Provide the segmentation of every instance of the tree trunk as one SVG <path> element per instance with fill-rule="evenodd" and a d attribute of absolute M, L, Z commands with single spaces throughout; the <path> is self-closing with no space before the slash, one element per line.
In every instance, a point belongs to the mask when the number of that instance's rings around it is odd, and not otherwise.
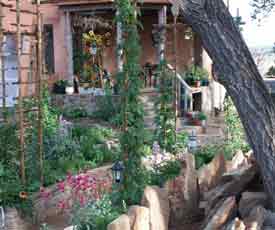
<path fill-rule="evenodd" d="M 254 153 L 263 177 L 265 189 L 269 196 L 273 209 L 275 209 L 275 141 L 274 137 L 275 131 L 275 107 L 269 94 L 267 89 L 247 46 L 233 20 L 227 8 L 222 0 L 177 0 L 183 10 L 181 12 L 185 21 L 191 25 L 193 29 L 200 37 L 204 47 L 213 61 L 214 70 L 218 77 L 218 81 L 224 86 L 231 97 L 238 111 L 249 141 Z"/>

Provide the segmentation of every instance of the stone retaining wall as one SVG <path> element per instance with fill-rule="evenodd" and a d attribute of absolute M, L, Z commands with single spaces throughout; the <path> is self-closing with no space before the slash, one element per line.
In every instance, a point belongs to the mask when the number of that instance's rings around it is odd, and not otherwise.
<path fill-rule="evenodd" d="M 56 106 L 61 109 L 69 109 L 80 108 L 85 110 L 90 114 L 91 114 L 99 110 L 99 108 L 103 101 L 105 96 L 96 96 L 92 94 L 82 94 L 62 95 L 54 94 L 50 97 L 52 97 L 52 104 Z M 118 96 L 112 96 L 113 97 L 113 101 L 115 104 L 118 100 Z"/>

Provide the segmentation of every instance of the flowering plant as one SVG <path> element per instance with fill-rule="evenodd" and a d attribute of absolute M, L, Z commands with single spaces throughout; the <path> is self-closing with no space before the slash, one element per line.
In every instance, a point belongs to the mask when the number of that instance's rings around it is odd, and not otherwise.
<path fill-rule="evenodd" d="M 101 199 L 96 201 L 87 203 L 84 207 L 76 207 L 74 210 L 73 216 L 72 223 L 76 230 L 80 230 L 103 229 L 107 229 L 107 225 L 110 223 L 119 216 L 121 212 L 118 208 L 113 205 L 111 197 L 109 194 L 104 194 Z"/>
<path fill-rule="evenodd" d="M 62 194 L 61 199 L 56 203 L 58 211 L 71 211 L 74 205 L 79 205 L 83 208 L 88 202 L 100 200 L 105 193 L 110 190 L 111 185 L 108 184 L 106 179 L 99 179 L 94 176 L 87 173 L 84 173 L 74 176 L 70 173 L 68 173 L 65 180 L 60 182 L 56 186 L 57 192 Z M 53 195 L 52 192 L 44 188 L 40 188 L 40 196 L 44 201 L 48 201 L 49 198 Z"/>

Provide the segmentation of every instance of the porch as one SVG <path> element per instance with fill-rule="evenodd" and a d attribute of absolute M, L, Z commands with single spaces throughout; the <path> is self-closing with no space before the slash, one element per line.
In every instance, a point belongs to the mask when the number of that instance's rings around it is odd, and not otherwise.
<path fill-rule="evenodd" d="M 75 5 L 61 2 L 58 7 L 64 11 L 65 16 L 66 34 L 66 42 L 68 70 L 66 78 L 72 84 L 76 78 L 80 85 L 80 93 L 89 93 L 83 88 L 103 88 L 108 83 L 114 86 L 116 82 L 115 76 L 116 72 L 122 69 L 123 63 L 121 52 L 119 48 L 122 39 L 122 33 L 120 25 L 114 21 L 115 17 L 118 13 L 113 4 L 95 4 Z M 191 65 L 203 66 L 203 49 L 199 38 L 192 32 L 190 27 L 184 23 L 180 16 L 175 23 L 169 4 L 165 2 L 154 4 L 145 2 L 140 7 L 140 13 L 139 15 L 142 28 L 140 28 L 140 40 L 142 49 L 141 62 L 143 69 L 141 76 L 144 81 L 144 88 L 152 88 L 156 87 L 157 81 L 154 73 L 160 60 L 165 58 L 168 64 L 168 68 L 173 72 L 176 71 L 175 76 L 178 80 L 179 86 L 178 88 L 180 97 L 178 102 L 180 114 L 189 111 L 194 111 L 211 110 L 211 108 L 203 108 L 203 102 L 210 99 L 203 96 L 205 87 L 192 87 L 186 83 L 182 73 Z M 177 39 L 176 46 L 172 45 L 175 43 L 175 27 L 177 36 L 185 39 Z M 159 34 L 164 37 L 160 41 L 156 41 Z M 88 60 L 84 58 L 87 52 L 90 57 Z"/>

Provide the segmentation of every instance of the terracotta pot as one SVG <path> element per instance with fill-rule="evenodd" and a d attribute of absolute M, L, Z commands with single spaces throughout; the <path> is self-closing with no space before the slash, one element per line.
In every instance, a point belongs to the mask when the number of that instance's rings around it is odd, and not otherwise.
<path fill-rule="evenodd" d="M 195 87 L 200 87 L 201 85 L 201 81 L 195 81 Z"/>
<path fill-rule="evenodd" d="M 192 113 L 190 112 L 186 112 L 185 116 L 190 119 L 192 119 Z"/>
<path fill-rule="evenodd" d="M 193 119 L 192 124 L 193 122 L 193 125 L 197 126 L 201 126 L 201 121 L 197 119 Z"/>

